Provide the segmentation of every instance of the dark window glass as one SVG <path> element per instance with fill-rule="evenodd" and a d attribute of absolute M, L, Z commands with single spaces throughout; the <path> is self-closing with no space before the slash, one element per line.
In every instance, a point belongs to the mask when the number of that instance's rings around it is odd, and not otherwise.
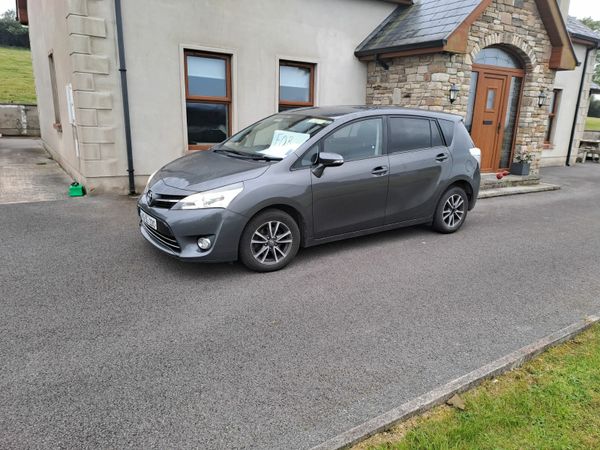
<path fill-rule="evenodd" d="M 323 152 L 340 154 L 347 161 L 362 159 L 376 156 L 382 154 L 382 120 L 377 118 L 352 123 L 341 128 L 323 140 Z"/>
<path fill-rule="evenodd" d="M 389 119 L 390 135 L 390 141 L 389 145 L 390 153 L 431 147 L 431 134 L 430 121 L 427 119 L 400 117 L 393 117 Z"/>
<path fill-rule="evenodd" d="M 319 145 L 317 144 L 311 147 L 302 157 L 301 159 L 297 161 L 294 165 L 295 168 L 306 167 L 310 167 L 315 163 L 318 152 Z"/>
<path fill-rule="evenodd" d="M 295 109 L 300 108 L 300 106 L 288 105 L 279 105 L 279 112 L 283 112 Z"/>
<path fill-rule="evenodd" d="M 465 123 L 468 131 L 471 132 L 474 113 L 474 108 L 477 89 L 478 81 L 478 76 L 479 76 L 478 72 L 472 72 L 471 77 L 469 93 L 467 112 Z"/>
<path fill-rule="evenodd" d="M 188 86 L 188 92 L 190 96 L 209 97 L 226 97 L 227 93 L 226 72 L 227 68 L 225 59 L 195 56 L 187 56 Z"/>
<path fill-rule="evenodd" d="M 216 103 L 205 103 L 187 102 L 187 109 L 188 139 L 189 145 L 195 145 L 207 143 L 218 143 L 223 141 L 227 138 L 228 128 L 228 105 Z"/>
<path fill-rule="evenodd" d="M 522 83 L 522 79 L 517 77 L 512 77 L 509 97 L 508 102 L 508 106 L 505 119 L 505 127 L 501 151 L 500 168 L 507 168 L 510 166 L 514 137 L 517 125 L 516 121 L 518 113 L 519 99 Z"/>
<path fill-rule="evenodd" d="M 476 64 L 490 65 L 508 68 L 521 69 L 522 65 L 516 57 L 502 49 L 497 47 L 489 47 L 480 51 L 477 55 L 474 62 Z"/>
<path fill-rule="evenodd" d="M 430 121 L 432 138 L 432 145 L 433 147 L 444 146 L 444 143 L 438 127 L 435 121 Z"/>
<path fill-rule="evenodd" d="M 438 121 L 446 142 L 446 145 L 449 146 L 451 145 L 453 140 L 454 134 L 455 125 L 454 122 L 442 119 L 438 120 Z"/>

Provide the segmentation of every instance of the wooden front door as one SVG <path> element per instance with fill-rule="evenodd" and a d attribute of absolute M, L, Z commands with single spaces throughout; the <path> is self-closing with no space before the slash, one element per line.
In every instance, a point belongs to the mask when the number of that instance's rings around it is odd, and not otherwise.
<path fill-rule="evenodd" d="M 510 75 L 491 72 L 481 72 L 478 84 L 474 108 L 472 131 L 472 137 L 475 143 L 482 151 L 481 170 L 485 172 L 499 170 L 500 154 L 504 132 Z"/>

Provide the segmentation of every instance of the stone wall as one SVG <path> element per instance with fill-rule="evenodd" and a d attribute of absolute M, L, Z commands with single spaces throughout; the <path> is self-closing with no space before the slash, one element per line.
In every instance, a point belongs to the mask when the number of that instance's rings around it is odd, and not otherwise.
<path fill-rule="evenodd" d="M 0 136 L 15 136 L 40 137 L 40 127 L 37 107 L 33 105 L 0 104 Z"/>
<path fill-rule="evenodd" d="M 434 54 L 402 57 L 384 61 L 390 66 L 388 71 L 373 61 L 368 64 L 367 104 L 380 105 L 395 105 L 449 112 L 466 116 L 470 89 L 472 62 L 481 49 L 494 45 L 504 46 L 520 57 L 526 70 L 515 151 L 524 147 L 536 153 L 536 160 L 532 166 L 533 172 L 537 173 L 548 121 L 547 108 L 538 108 L 537 103 L 540 90 L 551 92 L 554 81 L 555 72 L 549 68 L 551 49 L 550 41 L 536 6 L 535 0 L 495 0 L 470 27 L 467 54 Z M 449 90 L 453 82 L 460 87 L 459 99 L 452 105 L 449 100 Z"/>

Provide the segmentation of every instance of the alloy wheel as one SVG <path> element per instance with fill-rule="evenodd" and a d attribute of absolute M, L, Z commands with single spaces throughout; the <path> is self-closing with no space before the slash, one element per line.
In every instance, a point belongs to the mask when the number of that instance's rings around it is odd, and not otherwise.
<path fill-rule="evenodd" d="M 285 223 L 275 220 L 264 223 L 256 229 L 252 236 L 250 244 L 252 254 L 255 260 L 262 264 L 270 265 L 279 263 L 283 259 L 287 257 L 292 247 L 293 241 L 293 236 L 291 230 Z"/>
<path fill-rule="evenodd" d="M 458 194 L 452 194 L 446 201 L 443 208 L 442 215 L 442 220 L 448 227 L 453 228 L 457 227 L 462 221 L 465 213 L 465 203 L 462 197 Z"/>

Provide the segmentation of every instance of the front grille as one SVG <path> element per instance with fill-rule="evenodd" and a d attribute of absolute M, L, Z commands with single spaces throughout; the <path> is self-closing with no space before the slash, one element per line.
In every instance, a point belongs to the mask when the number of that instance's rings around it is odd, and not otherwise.
<path fill-rule="evenodd" d="M 157 241 L 163 245 L 174 251 L 178 253 L 182 250 L 180 246 L 175 238 L 159 231 L 153 229 L 148 226 L 142 222 L 144 229 Z"/>
<path fill-rule="evenodd" d="M 157 208 L 171 209 L 172 207 L 186 196 L 174 195 L 170 195 L 160 194 L 150 191 L 149 191 L 147 195 L 147 199 L 149 206 Z"/>

